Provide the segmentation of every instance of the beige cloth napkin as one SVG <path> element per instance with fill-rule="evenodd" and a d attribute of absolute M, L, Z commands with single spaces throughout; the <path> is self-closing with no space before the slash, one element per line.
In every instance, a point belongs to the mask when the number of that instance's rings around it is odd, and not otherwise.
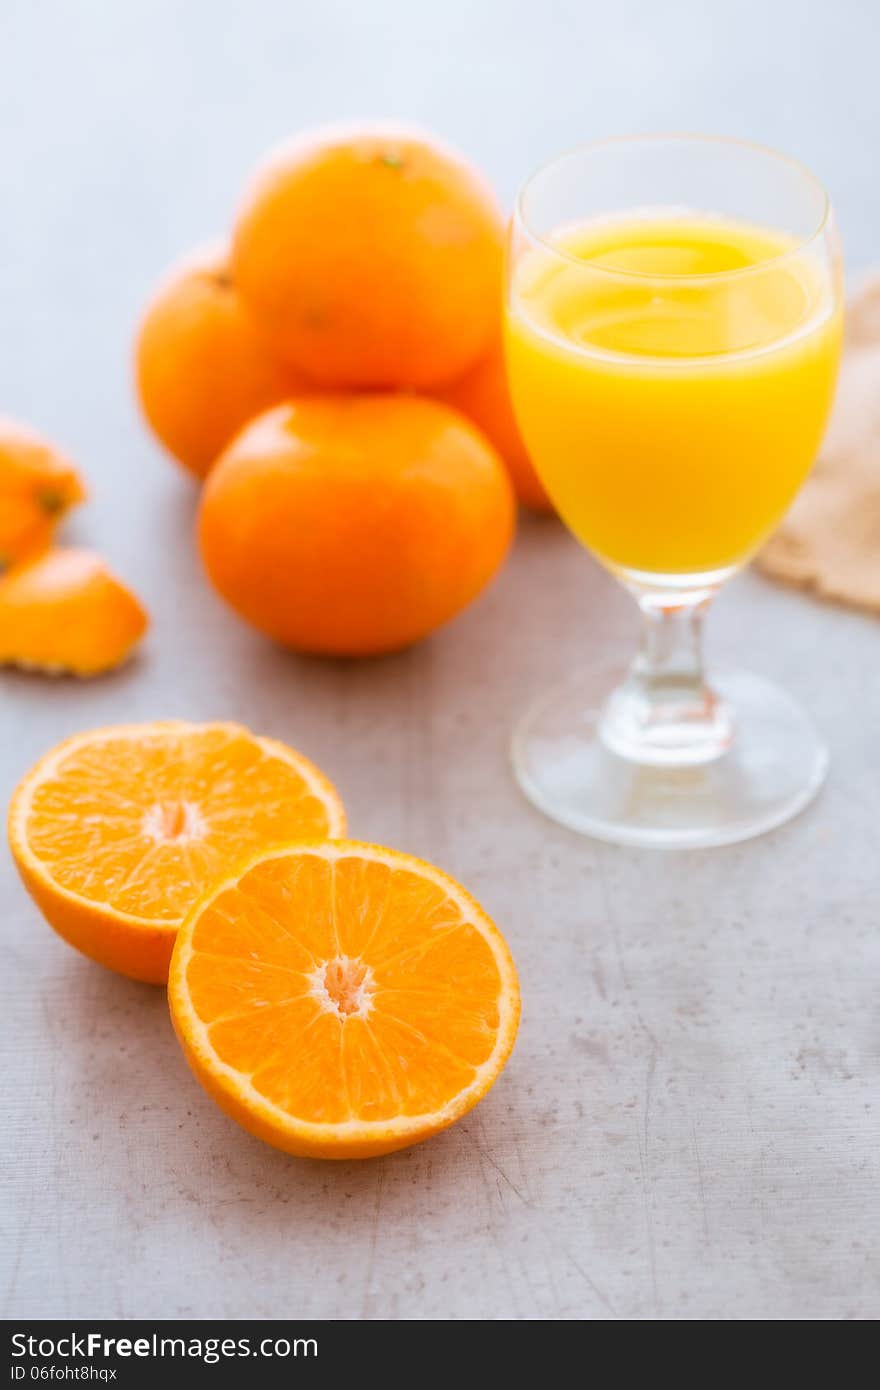
<path fill-rule="evenodd" d="M 774 578 L 812 591 L 821 597 L 880 613 L 880 273 L 864 280 L 848 306 L 845 347 L 835 407 L 825 442 L 813 471 L 776 533 L 757 558 L 759 567 Z"/>

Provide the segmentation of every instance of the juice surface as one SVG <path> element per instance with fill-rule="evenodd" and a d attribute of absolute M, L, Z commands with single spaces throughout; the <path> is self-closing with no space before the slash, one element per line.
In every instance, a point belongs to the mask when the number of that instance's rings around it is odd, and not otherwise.
<path fill-rule="evenodd" d="M 558 231 L 550 248 L 528 249 L 513 268 L 506 329 L 508 368 L 517 416 L 532 459 L 564 520 L 581 541 L 612 566 L 648 574 L 671 575 L 724 569 L 743 561 L 773 528 L 802 482 L 816 454 L 829 413 L 839 357 L 841 316 L 834 303 L 832 273 L 818 256 L 778 232 L 748 224 L 679 212 L 595 221 Z"/>

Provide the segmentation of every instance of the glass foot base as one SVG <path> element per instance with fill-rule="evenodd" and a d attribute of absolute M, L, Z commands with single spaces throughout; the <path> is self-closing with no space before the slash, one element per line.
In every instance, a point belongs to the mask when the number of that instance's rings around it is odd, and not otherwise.
<path fill-rule="evenodd" d="M 545 814 L 575 831 L 611 843 L 658 848 L 716 847 L 760 835 L 792 818 L 812 800 L 825 778 L 828 755 L 808 718 L 783 690 L 755 675 L 737 672 L 719 676 L 712 685 L 733 715 L 733 739 L 727 751 L 710 763 L 681 767 L 634 762 L 608 747 L 597 734 L 603 706 L 614 684 L 607 672 L 587 673 L 543 697 L 527 714 L 515 732 L 512 751 L 515 773 L 525 794 Z"/>

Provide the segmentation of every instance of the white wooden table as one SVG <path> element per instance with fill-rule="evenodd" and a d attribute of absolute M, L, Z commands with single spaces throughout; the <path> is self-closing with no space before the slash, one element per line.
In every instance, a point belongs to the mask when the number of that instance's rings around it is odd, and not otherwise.
<path fill-rule="evenodd" d="M 525 1020 L 511 1064 L 490 1098 L 459 1126 L 426 1146 L 363 1165 L 298 1162 L 266 1148 L 227 1122 L 191 1080 L 171 1033 L 162 992 L 114 977 L 75 955 L 42 924 L 4 856 L 0 862 L 4 1116 L 0 1270 L 5 1316 L 256 1316 L 670 1319 L 866 1319 L 880 1315 L 878 934 L 880 626 L 743 577 L 718 604 L 712 647 L 783 681 L 811 708 L 833 752 L 831 778 L 819 802 L 799 820 L 760 841 L 716 852 L 668 855 L 619 850 L 581 840 L 545 821 L 522 800 L 507 769 L 507 733 L 525 701 L 577 661 L 624 659 L 635 634 L 627 600 L 552 522 L 526 521 L 510 564 L 484 599 L 435 639 L 400 657 L 348 666 L 294 658 L 242 627 L 206 589 L 191 545 L 193 491 L 143 434 L 131 399 L 127 364 L 132 322 L 151 281 L 167 260 L 224 223 L 247 165 L 272 138 L 304 122 L 371 111 L 414 118 L 437 128 L 483 162 L 507 197 L 529 166 L 579 137 L 640 128 L 697 127 L 759 137 L 807 158 L 833 188 L 853 262 L 880 257 L 880 190 L 870 164 L 880 119 L 875 67 L 879 24 L 862 3 L 618 4 L 447 3 L 439 9 L 393 3 L 321 4 L 83 0 L 8 7 L 1 20 L 5 72 L 0 97 L 0 408 L 42 425 L 82 461 L 95 493 L 69 535 L 103 549 L 148 599 L 156 626 L 139 662 L 92 685 L 0 676 L 0 795 L 48 745 L 76 729 L 123 719 L 231 717 L 298 745 L 324 766 L 346 796 L 353 832 L 432 858 L 472 888 L 507 934 L 521 971 Z"/>

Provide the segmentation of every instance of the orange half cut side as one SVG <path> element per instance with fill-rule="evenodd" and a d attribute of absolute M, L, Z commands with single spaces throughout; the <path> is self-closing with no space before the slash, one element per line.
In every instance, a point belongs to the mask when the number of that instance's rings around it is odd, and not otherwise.
<path fill-rule="evenodd" d="M 311 762 L 291 748 L 231 723 L 196 724 L 173 721 L 102 728 L 70 738 L 45 755 L 20 783 L 10 805 L 8 838 L 23 881 L 51 925 L 70 943 L 100 963 L 138 979 L 164 983 L 178 926 L 213 881 L 225 879 L 234 865 L 264 846 L 289 841 L 292 836 L 336 836 L 345 832 L 344 808 L 333 786 Z"/>
<path fill-rule="evenodd" d="M 195 905 L 178 934 L 169 977 L 169 999 L 173 1022 L 188 1061 L 203 1086 L 226 1112 L 256 1136 L 292 1154 L 338 1159 L 376 1156 L 423 1140 L 459 1119 L 485 1095 L 505 1065 L 516 1037 L 520 1008 L 516 970 L 502 935 L 471 896 L 443 872 L 408 855 L 372 845 L 340 840 L 291 844 L 279 852 L 260 854 Z"/>

